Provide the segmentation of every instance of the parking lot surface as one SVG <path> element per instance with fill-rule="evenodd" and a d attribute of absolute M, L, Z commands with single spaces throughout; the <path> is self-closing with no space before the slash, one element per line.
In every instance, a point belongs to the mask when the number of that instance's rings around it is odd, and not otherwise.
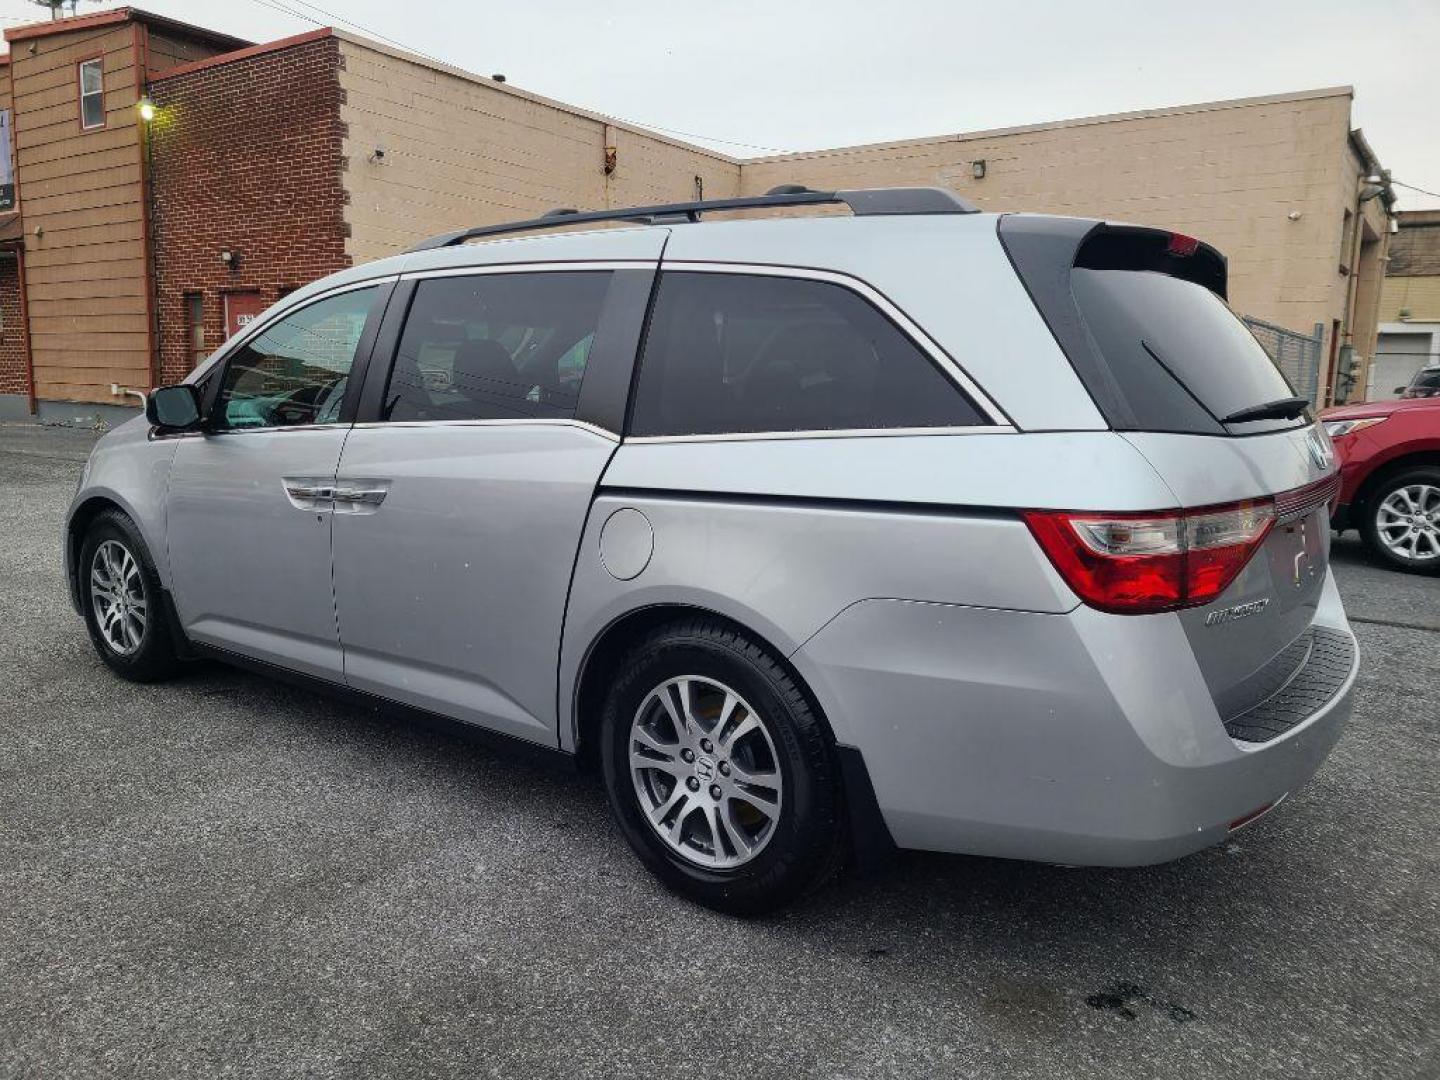
<path fill-rule="evenodd" d="M 222 666 L 200 665 L 171 685 L 130 686 L 102 668 L 66 598 L 57 557 L 59 523 L 94 435 L 27 425 L 0 425 L 0 1076 L 999 1077 L 1437 1077 L 1440 1061 L 1440 580 L 1399 575 L 1370 562 L 1352 537 L 1336 542 L 1334 564 L 1364 655 L 1353 724 L 1320 775 L 1276 812 L 1220 847 L 1162 867 L 1106 872 L 913 853 L 766 921 L 737 922 L 671 898 L 641 870 L 610 823 L 595 780 L 544 769 Z"/>

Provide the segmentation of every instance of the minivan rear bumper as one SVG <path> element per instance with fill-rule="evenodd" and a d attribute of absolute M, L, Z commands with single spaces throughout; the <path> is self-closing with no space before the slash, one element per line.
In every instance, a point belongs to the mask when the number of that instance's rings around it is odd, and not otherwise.
<path fill-rule="evenodd" d="M 1350 713 L 1359 651 L 1341 688 L 1305 720 L 1263 745 L 1230 739 L 1176 615 L 1114 616 L 1081 606 L 1061 616 L 898 600 L 869 600 L 850 606 L 791 657 L 830 717 L 838 742 L 860 751 L 886 825 L 900 847 L 1083 865 L 1141 865 L 1171 860 L 1225 839 L 1234 823 L 1295 792 L 1315 773 L 1337 740 Z M 1314 623 L 1350 633 L 1332 576 L 1327 576 Z"/>

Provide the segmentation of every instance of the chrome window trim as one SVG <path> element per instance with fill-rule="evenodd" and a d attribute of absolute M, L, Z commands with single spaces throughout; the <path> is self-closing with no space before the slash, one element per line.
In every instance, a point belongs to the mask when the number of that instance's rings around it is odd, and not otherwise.
<path fill-rule="evenodd" d="M 659 264 L 657 259 L 636 260 L 582 260 L 487 264 L 412 270 L 399 275 L 400 279 L 405 281 L 437 278 L 515 273 L 562 272 L 593 272 L 635 269 L 653 269 Z"/>
<path fill-rule="evenodd" d="M 577 419 L 558 417 L 538 417 L 534 418 L 499 418 L 409 421 L 379 421 L 361 422 L 351 425 L 354 430 L 384 430 L 402 428 L 445 428 L 533 426 L 578 428 L 617 444 L 622 441 L 619 435 L 597 425 Z"/>
<path fill-rule="evenodd" d="M 660 267 L 662 274 L 667 271 L 775 276 L 835 284 L 848 289 L 872 304 L 928 356 L 972 400 L 993 426 L 1013 428 L 1013 422 L 954 359 L 899 307 L 880 291 L 861 279 L 845 273 L 815 268 L 793 267 L 770 264 L 662 260 Z"/>
<path fill-rule="evenodd" d="M 729 433 L 713 433 L 667 436 L 626 436 L 623 441 L 625 445 L 645 445 L 683 443 L 761 441 L 934 436 L 971 436 L 1016 434 L 1019 430 L 1009 424 L 904 428 L 824 429 Z"/>
<path fill-rule="evenodd" d="M 179 433 L 179 437 L 220 437 L 258 433 L 348 430 L 352 425 L 335 422 L 336 423 L 291 425 L 273 425 Z"/>

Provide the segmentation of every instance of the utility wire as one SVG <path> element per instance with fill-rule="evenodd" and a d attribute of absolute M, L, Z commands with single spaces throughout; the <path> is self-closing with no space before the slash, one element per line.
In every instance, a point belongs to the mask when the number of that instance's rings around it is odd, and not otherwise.
<path fill-rule="evenodd" d="M 1435 198 L 1440 198 L 1440 193 L 1428 190 L 1396 180 L 1392 178 L 1390 182 L 1393 186 L 1397 186 Z"/>

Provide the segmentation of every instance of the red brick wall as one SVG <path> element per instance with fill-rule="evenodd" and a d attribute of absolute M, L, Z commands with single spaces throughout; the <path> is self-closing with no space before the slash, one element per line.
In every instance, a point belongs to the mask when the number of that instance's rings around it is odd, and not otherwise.
<path fill-rule="evenodd" d="M 158 109 L 151 136 L 153 194 L 151 199 L 161 383 L 176 382 L 192 369 L 192 351 L 188 343 L 185 293 L 203 293 L 205 344 L 210 352 L 225 340 L 223 294 L 232 290 L 259 290 L 267 306 L 285 292 L 349 265 L 345 250 L 341 101 L 338 73 L 342 61 L 336 39 L 329 37 L 153 80 L 150 93 Z M 219 258 L 226 249 L 238 256 L 232 269 Z"/>
<path fill-rule="evenodd" d="M 26 329 L 22 315 L 17 259 L 12 256 L 0 257 L 0 394 L 25 394 L 29 391 L 25 342 Z"/>

